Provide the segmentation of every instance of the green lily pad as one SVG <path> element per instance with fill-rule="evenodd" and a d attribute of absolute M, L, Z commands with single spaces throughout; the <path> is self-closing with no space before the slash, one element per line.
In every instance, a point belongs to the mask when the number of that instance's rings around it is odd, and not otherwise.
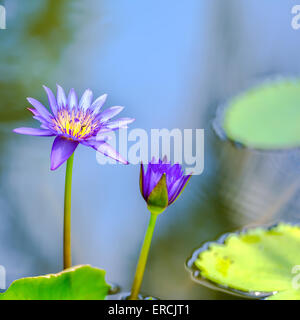
<path fill-rule="evenodd" d="M 223 236 L 219 241 L 206 244 L 195 252 L 187 264 L 193 275 L 194 280 L 199 281 L 204 284 L 215 286 L 215 288 L 248 297 L 257 298 L 269 297 L 269 299 L 283 299 L 288 297 L 290 299 L 300 299 L 300 278 L 299 281 L 299 291 L 295 283 L 298 269 L 294 266 L 299 266 L 299 274 L 300 272 L 300 227 L 281 223 L 269 229 L 259 228 L 250 229 L 240 233 L 233 233 Z"/>
<path fill-rule="evenodd" d="M 105 271 L 86 265 L 80 265 L 65 270 L 59 273 L 35 277 L 22 278 L 13 282 L 6 292 L 0 294 L 0 300 L 104 300 L 108 293 L 110 287 L 105 280 Z"/>
<path fill-rule="evenodd" d="M 283 291 L 270 296 L 265 299 L 267 300 L 300 300 L 300 290 L 286 290 L 288 291 Z"/>
<path fill-rule="evenodd" d="M 237 97 L 231 101 L 225 111 L 222 127 L 226 135 L 229 139 L 239 143 L 247 147 L 259 149 L 284 149 L 298 147 L 300 146 L 300 128 L 299 124 L 300 118 L 300 80 L 294 81 L 285 80 L 276 82 L 265 84 L 249 91 L 242 95 Z"/>

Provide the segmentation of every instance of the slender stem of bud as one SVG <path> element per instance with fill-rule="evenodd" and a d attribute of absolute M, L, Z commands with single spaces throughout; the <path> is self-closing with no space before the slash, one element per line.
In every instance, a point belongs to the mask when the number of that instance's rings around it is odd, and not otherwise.
<path fill-rule="evenodd" d="M 64 238 L 63 254 L 64 258 L 64 269 L 70 268 L 72 266 L 71 253 L 71 198 L 72 176 L 72 172 L 74 156 L 74 152 L 69 158 L 67 161 L 66 168 L 65 185 L 64 208 L 64 230 L 63 234 Z"/>
<path fill-rule="evenodd" d="M 135 276 L 132 287 L 131 294 L 129 298 L 129 300 L 137 300 L 144 274 L 148 256 L 149 251 L 153 234 L 156 222 L 157 216 L 156 214 L 151 213 L 149 224 L 146 233 L 141 251 L 139 259 L 136 270 Z"/>

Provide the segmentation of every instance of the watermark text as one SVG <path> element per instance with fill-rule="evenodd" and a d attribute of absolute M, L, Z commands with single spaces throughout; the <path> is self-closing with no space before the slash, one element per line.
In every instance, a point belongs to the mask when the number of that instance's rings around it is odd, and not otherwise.
<path fill-rule="evenodd" d="M 292 8 L 291 12 L 293 16 L 291 23 L 292 28 L 295 30 L 296 30 L 300 29 L 300 5 L 296 5 Z"/>
<path fill-rule="evenodd" d="M 6 271 L 4 266 L 0 265 L 0 290 L 2 290 L 6 289 Z"/>
<path fill-rule="evenodd" d="M 4 6 L 2 5 L 0 5 L 0 29 L 6 29 L 6 10 Z"/>
<path fill-rule="evenodd" d="M 204 169 L 204 129 L 186 129 L 182 130 L 178 129 L 151 129 L 150 134 L 143 129 L 131 129 L 129 133 L 127 129 L 123 129 L 118 132 L 118 140 L 115 132 L 110 132 L 105 138 L 102 133 L 97 138 L 98 141 L 102 141 L 107 140 L 112 149 L 105 144 L 100 146 L 96 155 L 97 162 L 100 164 L 117 164 L 116 160 L 105 156 L 117 149 L 124 159 L 125 159 L 131 164 L 149 163 L 154 158 L 157 160 L 166 156 L 171 163 L 177 163 L 185 166 L 185 174 L 200 175 Z"/>
<path fill-rule="evenodd" d="M 292 274 L 296 274 L 295 275 L 292 279 L 292 288 L 296 290 L 300 288 L 300 265 L 297 265 L 293 266 L 293 267 L 291 271 Z"/>

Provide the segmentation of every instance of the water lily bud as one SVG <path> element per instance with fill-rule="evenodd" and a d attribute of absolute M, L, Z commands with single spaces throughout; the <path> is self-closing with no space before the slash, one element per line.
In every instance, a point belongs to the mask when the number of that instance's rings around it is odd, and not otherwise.
<path fill-rule="evenodd" d="M 178 164 L 171 165 L 168 161 L 166 157 L 162 160 L 156 161 L 154 157 L 148 165 L 146 172 L 143 164 L 141 164 L 140 179 L 140 187 L 141 193 L 146 202 L 151 213 L 158 214 L 162 213 L 165 209 L 177 199 L 187 184 L 188 181 L 192 175 L 184 175 L 183 172 L 182 167 Z"/>

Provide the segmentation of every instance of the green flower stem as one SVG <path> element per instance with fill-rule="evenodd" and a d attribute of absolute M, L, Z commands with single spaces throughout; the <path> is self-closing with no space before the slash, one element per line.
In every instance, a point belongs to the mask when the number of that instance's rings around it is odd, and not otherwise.
<path fill-rule="evenodd" d="M 140 289 L 142 282 L 149 251 L 153 234 L 157 217 L 159 215 L 152 213 L 151 214 L 150 219 L 146 234 L 144 240 L 139 259 L 136 270 L 134 281 L 132 287 L 131 294 L 129 298 L 129 300 L 137 300 Z"/>
<path fill-rule="evenodd" d="M 66 168 L 65 186 L 64 209 L 64 249 L 63 247 L 64 253 L 63 252 L 64 257 L 64 269 L 70 268 L 72 266 L 71 253 L 71 198 L 72 176 L 72 172 L 74 156 L 74 152 L 69 158 L 67 161 Z"/>

